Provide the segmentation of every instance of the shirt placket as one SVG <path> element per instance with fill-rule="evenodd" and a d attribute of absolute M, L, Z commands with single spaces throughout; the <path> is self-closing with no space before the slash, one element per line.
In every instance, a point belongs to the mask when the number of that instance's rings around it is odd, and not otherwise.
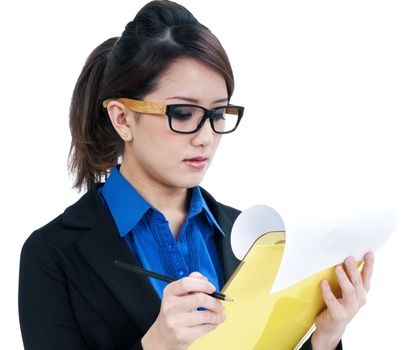
<path fill-rule="evenodd" d="M 180 250 L 177 243 L 174 238 L 170 229 L 168 223 L 163 216 L 159 213 L 155 213 L 154 217 L 155 221 L 154 220 L 155 225 L 153 225 L 157 232 L 155 232 L 157 237 L 157 244 L 161 253 L 163 260 L 163 265 L 167 272 L 170 276 L 176 279 L 182 278 L 188 275 L 188 266 L 187 266 Z M 181 236 L 179 236 L 179 242 L 183 244 Z M 184 241 L 184 245 L 188 243 Z"/>

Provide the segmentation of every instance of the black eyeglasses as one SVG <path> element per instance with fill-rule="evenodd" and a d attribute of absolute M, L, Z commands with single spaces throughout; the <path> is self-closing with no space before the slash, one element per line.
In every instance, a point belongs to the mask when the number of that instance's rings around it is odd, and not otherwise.
<path fill-rule="evenodd" d="M 214 132 L 220 134 L 225 134 L 230 133 L 236 130 L 240 122 L 244 112 L 244 107 L 232 105 L 220 106 L 209 110 L 201 106 L 189 104 L 175 104 L 169 105 L 126 98 L 117 98 L 115 99 L 135 112 L 164 116 L 168 117 L 169 126 L 172 131 L 183 134 L 189 134 L 197 132 L 204 124 L 207 118 L 210 120 L 210 124 Z M 108 104 L 112 99 L 108 99 L 103 102 L 103 106 L 106 108 Z"/>

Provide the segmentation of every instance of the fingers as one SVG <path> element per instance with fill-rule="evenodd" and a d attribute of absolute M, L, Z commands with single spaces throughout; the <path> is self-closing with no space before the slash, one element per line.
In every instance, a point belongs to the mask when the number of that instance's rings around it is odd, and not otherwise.
<path fill-rule="evenodd" d="M 370 291 L 370 285 L 371 279 L 373 272 L 374 258 L 374 254 L 370 252 L 365 255 L 364 261 L 365 263 L 361 273 L 362 278 L 364 287 L 365 287 L 366 291 Z"/>
<path fill-rule="evenodd" d="M 348 276 L 350 280 L 353 285 L 358 297 L 363 298 L 363 304 L 365 301 L 367 292 L 369 291 L 370 287 L 371 278 L 373 273 L 373 267 L 374 257 L 373 253 L 370 252 L 365 255 L 364 260 L 364 265 L 361 273 L 358 269 L 356 262 L 353 257 L 350 257 L 345 260 L 344 265 Z"/>
<path fill-rule="evenodd" d="M 344 262 L 344 269 L 342 265 L 338 265 L 335 270 L 342 294 L 341 302 L 352 307 L 359 307 L 365 304 L 367 299 L 367 293 L 369 289 L 373 266 L 373 254 L 370 253 L 365 256 L 365 264 L 361 273 L 358 269 L 356 261 L 353 257 L 348 257 Z"/>
<path fill-rule="evenodd" d="M 188 276 L 190 277 L 203 279 L 207 281 L 208 281 L 208 278 L 200 273 L 196 271 L 194 272 L 193 272 Z"/>
<path fill-rule="evenodd" d="M 342 265 L 337 265 L 339 266 L 336 266 L 335 270 L 339 284 L 341 289 L 343 300 L 349 303 L 351 303 L 355 300 L 356 296 L 356 290 L 354 286 L 348 277 Z"/>
<path fill-rule="evenodd" d="M 158 343 L 172 346 L 174 344 L 181 345 L 177 348 L 184 348 L 191 344 L 195 339 L 213 329 L 225 320 L 224 307 L 220 301 L 208 295 L 215 291 L 215 287 L 210 283 L 206 277 L 197 272 L 193 272 L 189 276 L 170 283 L 164 288 L 160 312 L 155 322 L 152 327 L 151 337 L 158 340 Z M 204 311 L 197 311 L 201 309 L 202 307 Z"/>
<path fill-rule="evenodd" d="M 357 292 L 364 289 L 362 277 L 357 267 L 356 260 L 352 257 L 348 257 L 344 262 L 346 273 L 349 279 Z"/>
<path fill-rule="evenodd" d="M 358 270 L 356 260 L 352 257 L 345 259 L 344 263 L 335 267 L 335 271 L 342 295 L 339 299 L 333 293 L 327 281 L 321 281 L 321 287 L 324 301 L 327 307 L 317 317 L 315 321 L 318 331 L 322 334 L 331 334 L 334 338 L 339 339 L 342 335 L 347 325 L 365 303 L 368 290 L 370 286 L 370 281 L 373 269 L 373 253 L 367 253 L 364 259 L 365 263 L 362 272 Z"/>
<path fill-rule="evenodd" d="M 190 326 L 194 326 L 204 324 L 208 324 L 217 325 L 223 322 L 226 318 L 226 316 L 222 313 L 213 312 L 209 310 L 197 311 L 199 310 L 195 310 L 188 313 L 185 320 L 185 325 Z"/>
<path fill-rule="evenodd" d="M 188 328 L 188 334 L 190 338 L 194 340 L 213 330 L 217 327 L 217 325 L 211 324 L 201 324 L 203 325 L 199 325 L 192 327 Z"/>
<path fill-rule="evenodd" d="M 225 321 L 226 317 L 223 313 L 214 312 L 210 310 L 199 311 L 196 309 L 185 312 L 180 309 L 178 310 L 170 309 L 166 314 L 166 322 L 169 328 L 176 330 L 183 328 L 189 329 L 191 327 L 195 327 L 201 325 L 211 325 L 216 326 L 221 323 Z"/>
<path fill-rule="evenodd" d="M 199 293 L 193 293 L 182 297 L 182 308 L 185 310 L 195 310 L 199 308 L 204 308 L 212 311 L 216 313 L 224 313 L 224 307 L 220 301 L 214 298 L 207 294 L 198 292 Z"/>
<path fill-rule="evenodd" d="M 320 284 L 322 292 L 323 298 L 328 309 L 331 310 L 338 308 L 339 304 L 338 300 L 333 293 L 328 282 L 329 281 L 323 280 Z"/>
<path fill-rule="evenodd" d="M 212 313 L 217 317 L 216 314 L 224 314 L 224 305 L 218 300 L 209 295 L 215 291 L 215 287 L 204 276 L 197 272 L 193 272 L 190 276 L 171 283 L 164 289 L 163 296 L 164 303 L 162 305 L 163 312 L 167 314 L 172 313 L 189 313 L 202 308 Z M 187 319 L 190 320 L 194 320 L 193 323 L 186 322 L 187 325 L 196 325 L 200 320 L 195 321 L 200 317 L 192 316 Z M 197 314 L 201 317 L 209 317 L 207 316 L 202 316 L 201 311 Z M 217 322 L 216 320 L 207 323 Z M 207 315 L 204 312 L 203 315 Z"/>
<path fill-rule="evenodd" d="M 173 282 L 167 285 L 163 292 L 164 295 L 169 294 L 179 296 L 188 294 L 192 292 L 200 292 L 210 294 L 214 292 L 215 288 L 206 278 L 202 278 L 203 276 L 196 272 L 194 272 L 189 276 Z"/>

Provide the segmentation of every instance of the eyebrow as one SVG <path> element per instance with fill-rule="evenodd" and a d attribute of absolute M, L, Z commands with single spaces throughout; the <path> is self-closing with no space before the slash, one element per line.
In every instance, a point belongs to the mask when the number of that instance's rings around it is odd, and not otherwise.
<path fill-rule="evenodd" d="M 193 98 L 181 96 L 176 96 L 168 98 L 168 100 L 174 99 L 178 99 L 186 101 L 192 103 L 196 104 L 200 101 L 198 100 Z M 217 100 L 216 100 L 212 102 L 214 104 L 224 102 L 228 102 L 228 98 L 222 98 Z"/>

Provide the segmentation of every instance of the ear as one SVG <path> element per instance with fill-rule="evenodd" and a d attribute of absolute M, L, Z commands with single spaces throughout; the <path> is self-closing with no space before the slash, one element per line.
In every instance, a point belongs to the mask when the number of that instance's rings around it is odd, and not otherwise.
<path fill-rule="evenodd" d="M 123 141 L 128 142 L 132 141 L 133 135 L 133 128 L 135 124 L 134 112 L 130 110 L 124 105 L 117 101 L 113 100 L 108 103 L 107 108 L 108 114 L 112 124 L 116 131 L 122 139 Z"/>

